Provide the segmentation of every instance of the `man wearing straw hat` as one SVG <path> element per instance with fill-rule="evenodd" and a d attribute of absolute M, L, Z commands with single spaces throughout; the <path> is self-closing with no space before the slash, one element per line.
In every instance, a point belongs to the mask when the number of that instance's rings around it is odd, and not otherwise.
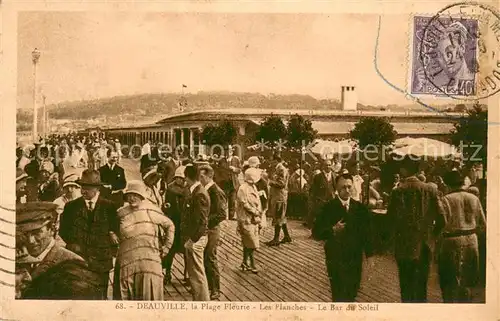
<path fill-rule="evenodd" d="M 28 260 L 32 267 L 29 272 L 29 278 L 25 274 L 23 281 L 31 278 L 31 282 L 26 286 L 22 286 L 22 298 L 31 299 L 93 299 L 97 292 L 94 280 L 96 280 L 95 275 L 88 271 L 86 264 L 82 257 L 56 244 L 54 237 L 54 221 L 57 205 L 49 202 L 32 202 L 19 205 L 16 210 L 16 233 L 20 239 L 17 245 L 20 254 L 24 246 L 32 258 Z M 28 263 L 25 258 L 18 263 Z"/>
<path fill-rule="evenodd" d="M 58 236 L 60 217 L 63 212 L 65 205 L 69 202 L 81 197 L 81 188 L 77 181 L 80 177 L 75 173 L 70 173 L 64 177 L 63 182 L 63 195 L 54 200 L 53 203 L 57 205 L 56 211 L 57 213 L 57 217 L 55 221 L 55 230 L 56 238 L 60 238 Z"/>
<path fill-rule="evenodd" d="M 107 290 L 109 278 L 109 273 L 113 266 L 112 258 L 116 252 L 116 247 L 118 244 L 118 232 L 119 228 L 117 218 L 117 209 L 114 203 L 102 197 L 99 192 L 102 185 L 99 172 L 94 170 L 85 170 L 82 174 L 82 178 L 76 182 L 81 186 L 82 197 L 67 203 L 61 216 L 59 236 L 67 243 L 67 248 L 82 256 L 88 263 L 91 270 L 100 274 L 101 280 L 100 287 L 103 300 L 107 297 Z"/>

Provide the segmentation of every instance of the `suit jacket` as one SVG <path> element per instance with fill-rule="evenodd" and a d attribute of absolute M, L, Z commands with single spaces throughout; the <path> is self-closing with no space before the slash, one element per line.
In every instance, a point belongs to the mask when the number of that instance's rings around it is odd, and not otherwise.
<path fill-rule="evenodd" d="M 95 299 L 100 296 L 99 287 L 99 275 L 89 270 L 83 258 L 68 250 L 56 244 L 48 253 L 44 259 L 34 268 L 30 272 L 32 281 L 28 287 L 23 291 L 22 299 L 49 299 L 53 300 L 57 299 L 61 300 L 88 299 Z"/>
<path fill-rule="evenodd" d="M 177 167 L 177 166 L 172 158 L 167 161 L 163 161 L 158 164 L 158 173 L 160 173 L 162 177 L 161 184 L 161 190 L 166 190 L 169 183 L 170 184 L 173 180 L 174 175 Z"/>
<path fill-rule="evenodd" d="M 395 255 L 397 259 L 418 259 L 421 252 L 422 245 L 426 245 L 432 250 L 435 244 L 435 238 L 444 226 L 445 221 L 442 207 L 437 195 L 437 191 L 428 184 L 424 183 L 414 176 L 412 176 L 399 184 L 399 187 L 393 190 L 390 196 L 387 215 L 394 224 L 395 228 Z"/>
<path fill-rule="evenodd" d="M 122 190 L 126 187 L 126 183 L 125 172 L 123 168 L 115 164 L 113 170 L 112 171 L 108 164 L 107 164 L 99 168 L 100 178 L 101 176 L 101 182 L 105 185 L 112 185 L 112 191 Z"/>
<path fill-rule="evenodd" d="M 219 174 L 220 178 L 218 179 L 218 183 L 222 183 L 221 187 L 225 190 L 232 191 L 236 190 L 237 191 L 240 185 L 239 181 L 238 176 L 241 171 L 241 162 L 238 156 L 233 156 L 230 158 L 223 158 L 220 160 L 218 165 L 219 169 Z M 230 167 L 231 166 L 235 167 L 235 171 L 231 170 Z"/>
<path fill-rule="evenodd" d="M 269 198 L 270 203 L 279 202 L 287 202 L 288 190 L 288 185 L 289 173 L 287 168 L 282 164 L 278 164 L 275 169 L 272 175 L 272 179 L 269 182 L 270 187 Z"/>
<path fill-rule="evenodd" d="M 332 170 L 331 175 L 332 179 L 329 183 L 324 172 L 321 172 L 313 177 L 313 181 L 311 185 L 310 190 L 311 201 L 315 204 L 320 206 L 326 202 L 330 200 L 334 199 L 335 187 L 335 175 Z"/>
<path fill-rule="evenodd" d="M 119 223 L 117 217 L 117 209 L 114 203 L 99 196 L 92 212 L 88 210 L 85 200 L 81 197 L 67 203 L 61 216 L 59 233 L 61 238 L 66 242 L 67 248 L 82 256 L 87 262 L 91 270 L 102 272 L 106 272 L 112 269 L 112 258 L 115 252 L 115 248 L 111 243 L 109 232 L 114 232 L 117 236 L 119 232 Z"/>
<path fill-rule="evenodd" d="M 333 261 L 341 264 L 345 262 L 353 262 L 362 263 L 362 256 L 363 251 L 367 257 L 373 255 L 373 245 L 371 223 L 371 213 L 363 204 L 351 198 L 348 212 L 342 204 L 339 198 L 337 197 L 324 204 L 315 222 L 312 232 L 314 239 L 325 241 L 325 253 L 327 257 L 327 261 Z M 335 234 L 331 228 L 341 220 L 345 221 L 345 229 Z"/>
<path fill-rule="evenodd" d="M 182 224 L 181 232 L 185 235 L 187 239 L 191 239 L 193 242 L 197 242 L 201 237 L 207 234 L 209 213 L 210 213 L 210 198 L 204 187 L 200 184 L 186 197 L 184 212 L 185 217 L 181 220 Z"/>
<path fill-rule="evenodd" d="M 208 228 L 210 229 L 214 228 L 220 224 L 221 222 L 225 220 L 228 214 L 228 202 L 225 194 L 223 190 L 215 183 L 208 188 L 207 192 L 210 198 L 210 210 L 208 220 Z"/>

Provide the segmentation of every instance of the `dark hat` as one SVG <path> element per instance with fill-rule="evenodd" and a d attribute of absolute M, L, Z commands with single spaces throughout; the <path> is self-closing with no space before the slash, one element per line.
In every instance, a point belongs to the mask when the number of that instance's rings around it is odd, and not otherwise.
<path fill-rule="evenodd" d="M 443 178 L 445 184 L 451 187 L 458 187 L 463 185 L 464 183 L 464 178 L 460 172 L 455 170 L 453 170 L 446 173 Z"/>
<path fill-rule="evenodd" d="M 44 226 L 53 221 L 57 214 L 56 210 L 58 205 L 50 202 L 27 202 L 29 203 L 19 204 L 16 209 L 16 225 L 18 229 L 21 233 L 27 231 L 38 229 Z"/>
<path fill-rule="evenodd" d="M 81 179 L 77 180 L 76 182 L 81 186 L 100 186 L 102 185 L 99 171 L 93 170 L 88 169 L 82 172 L 82 174 Z"/>

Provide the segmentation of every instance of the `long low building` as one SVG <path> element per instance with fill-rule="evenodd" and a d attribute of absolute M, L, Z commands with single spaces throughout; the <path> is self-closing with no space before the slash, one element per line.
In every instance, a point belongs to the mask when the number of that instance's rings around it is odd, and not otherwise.
<path fill-rule="evenodd" d="M 387 117 L 400 137 L 430 137 L 441 140 L 446 141 L 457 118 L 464 115 L 460 113 L 448 113 L 417 111 L 394 111 L 384 110 L 362 111 L 357 109 L 357 101 L 356 90 L 354 86 L 341 86 L 341 110 L 335 110 L 275 109 L 277 110 L 249 108 L 229 109 L 214 109 L 185 112 L 174 114 L 148 125 L 110 128 L 104 129 L 108 135 L 118 138 L 122 143 L 130 146 L 143 144 L 149 140 L 163 142 L 174 148 L 182 145 L 192 152 L 197 153 L 204 148 L 201 133 L 205 125 L 225 120 L 231 121 L 238 130 L 237 142 L 242 148 L 255 143 L 254 138 L 260 123 L 267 117 L 273 115 L 281 117 L 285 122 L 293 115 L 297 114 L 311 120 L 313 128 L 317 130 L 320 137 L 324 139 L 345 138 L 358 121 L 365 117 Z"/>
<path fill-rule="evenodd" d="M 243 109 L 233 110 L 224 109 L 220 110 L 210 110 L 181 113 L 169 116 L 153 124 L 134 127 L 121 127 L 104 129 L 108 135 L 118 138 L 125 145 L 143 144 L 148 140 L 159 141 L 168 144 L 173 147 L 183 145 L 197 153 L 203 144 L 201 133 L 205 125 L 225 120 L 230 120 L 238 130 L 238 142 L 242 147 L 252 143 L 260 123 L 267 117 L 273 115 L 280 116 L 286 121 L 293 115 L 298 114 L 310 119 L 319 136 L 324 139 L 344 138 L 359 120 L 366 116 L 387 117 L 393 125 L 399 137 L 409 136 L 414 137 L 430 137 L 445 141 L 449 135 L 457 118 L 463 115 L 458 113 L 402 112 L 374 111 L 347 111 L 343 110 L 327 111 L 285 110 L 275 110 Z"/>

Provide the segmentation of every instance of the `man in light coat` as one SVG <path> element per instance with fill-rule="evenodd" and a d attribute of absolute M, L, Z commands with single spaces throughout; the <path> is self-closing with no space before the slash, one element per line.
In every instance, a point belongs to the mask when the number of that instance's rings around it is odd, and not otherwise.
<path fill-rule="evenodd" d="M 274 156 L 274 158 L 277 163 L 273 172 L 272 177 L 269 182 L 270 189 L 269 198 L 269 208 L 266 216 L 273 218 L 274 234 L 274 238 L 270 241 L 266 243 L 269 246 L 277 246 L 281 243 L 288 243 L 292 242 L 287 226 L 286 214 L 286 210 L 288 195 L 288 181 L 289 175 L 288 170 L 285 166 L 281 156 Z M 284 237 L 280 242 L 280 233 L 283 229 Z"/>

